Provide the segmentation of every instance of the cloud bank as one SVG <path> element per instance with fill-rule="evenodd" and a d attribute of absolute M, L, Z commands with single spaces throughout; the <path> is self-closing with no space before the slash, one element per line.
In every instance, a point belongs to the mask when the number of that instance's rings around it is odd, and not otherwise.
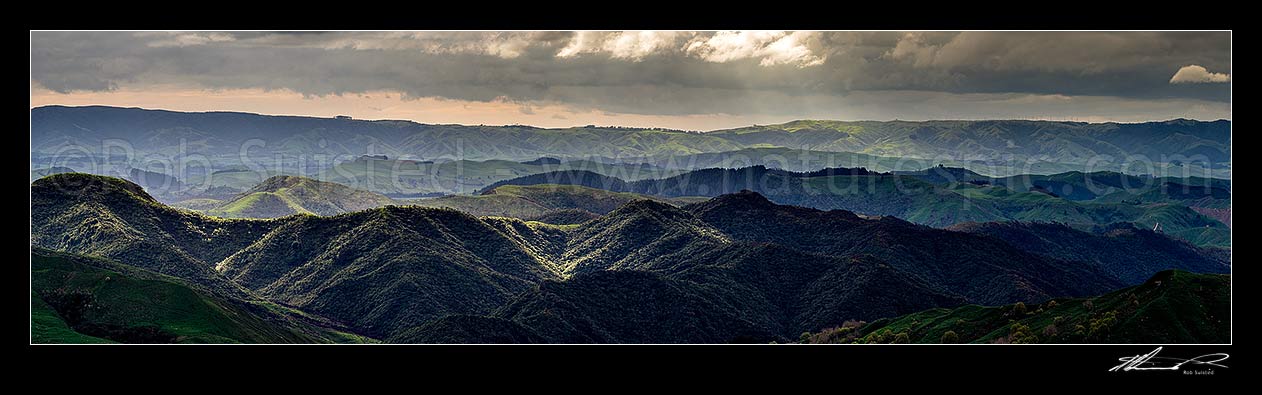
<path fill-rule="evenodd" d="M 1054 116 L 1064 110 L 1041 98 L 1064 97 L 1075 103 L 1092 103 L 1091 116 L 1163 119 L 1188 115 L 1171 113 L 1171 102 L 1202 109 L 1201 116 L 1229 115 L 1230 32 L 1222 32 L 684 32 L 629 31 L 625 32 L 32 32 L 31 37 L 31 88 L 50 91 L 46 96 L 97 93 L 167 89 L 217 91 L 295 92 L 312 99 L 388 91 L 405 100 L 432 99 L 479 103 L 508 102 L 519 108 L 565 107 L 573 111 L 665 117 L 727 115 L 753 117 L 801 118 L 823 115 L 863 119 L 951 117 L 952 111 L 973 107 L 997 109 L 996 117 Z M 878 108 L 860 101 L 860 97 L 887 107 Z M 1019 109 L 1012 98 L 1028 98 Z M 1182 67 L 1172 79 L 1168 71 Z"/>

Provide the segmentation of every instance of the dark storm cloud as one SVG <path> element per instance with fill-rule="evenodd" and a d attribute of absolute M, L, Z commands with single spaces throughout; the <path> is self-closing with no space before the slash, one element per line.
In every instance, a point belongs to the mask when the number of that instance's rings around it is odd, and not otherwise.
<path fill-rule="evenodd" d="M 109 90 L 122 85 L 137 86 L 178 84 L 217 88 L 288 89 L 308 95 L 348 94 L 382 90 L 398 91 L 412 98 L 429 97 L 476 101 L 547 102 L 621 113 L 668 115 L 722 113 L 795 114 L 805 106 L 826 107 L 844 102 L 852 93 L 897 91 L 902 98 L 944 98 L 930 93 L 1068 95 L 1110 96 L 1134 100 L 1175 99 L 1228 102 L 1229 83 L 1170 84 L 1174 72 L 1193 64 L 1215 73 L 1230 74 L 1230 33 L 1217 32 L 963 32 L 898 33 L 894 32 L 703 33 L 437 32 L 413 33 L 368 32 L 186 33 L 144 32 L 33 32 L 32 37 L 32 81 L 56 92 Z"/>

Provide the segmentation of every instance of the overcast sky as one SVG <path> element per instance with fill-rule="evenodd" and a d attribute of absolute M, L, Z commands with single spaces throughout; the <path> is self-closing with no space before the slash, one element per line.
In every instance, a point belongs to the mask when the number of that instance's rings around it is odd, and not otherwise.
<path fill-rule="evenodd" d="M 31 105 L 111 105 L 191 111 L 219 110 L 318 116 L 347 115 L 368 119 L 408 119 L 426 123 L 523 124 L 552 127 L 594 124 L 707 130 L 801 119 L 875 120 L 978 119 L 1061 119 L 1128 122 L 1177 118 L 1230 119 L 1231 36 L 1226 32 L 667 32 L 31 32 Z"/>

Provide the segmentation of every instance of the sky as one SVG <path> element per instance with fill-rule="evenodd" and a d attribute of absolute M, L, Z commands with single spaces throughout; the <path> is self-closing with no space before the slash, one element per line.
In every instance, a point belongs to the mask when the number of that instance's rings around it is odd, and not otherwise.
<path fill-rule="evenodd" d="M 708 130 L 809 119 L 855 120 L 1018 119 L 1137 122 L 1181 118 L 1206 120 L 1231 119 L 1231 32 L 888 32 L 742 31 L 698 32 L 669 31 L 563 32 L 32 32 L 31 37 L 31 105 L 104 105 L 190 111 L 237 111 L 279 115 L 348 116 L 363 119 L 404 119 L 418 122 L 556 127 L 603 125 Z"/>

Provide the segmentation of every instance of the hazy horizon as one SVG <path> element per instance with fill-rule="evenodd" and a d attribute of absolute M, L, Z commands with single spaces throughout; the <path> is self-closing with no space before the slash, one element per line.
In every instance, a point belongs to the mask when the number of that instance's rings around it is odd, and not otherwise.
<path fill-rule="evenodd" d="M 708 132 L 759 125 L 776 125 L 800 121 L 872 122 L 927 122 L 942 121 L 946 122 L 961 121 L 1037 121 L 1060 122 L 1080 122 L 1092 124 L 1110 123 L 1127 124 L 1166 122 L 1184 119 L 1201 122 L 1233 121 L 1229 118 L 1207 119 L 1179 118 L 1156 119 L 1140 121 L 1086 121 L 1074 119 L 998 118 L 956 119 L 796 119 L 787 119 L 783 121 L 740 125 L 709 129 L 682 129 L 651 125 L 593 124 L 579 124 L 564 126 L 543 126 L 530 124 L 512 123 L 497 124 L 485 123 L 424 122 L 412 119 L 382 118 L 361 118 L 342 113 L 330 115 L 275 113 L 262 113 L 254 111 L 236 110 L 184 110 L 165 108 L 134 106 L 124 106 L 104 104 L 75 104 L 71 105 L 54 103 L 41 105 L 31 105 L 30 109 L 45 107 L 102 107 L 136 109 L 151 111 L 165 111 L 185 113 L 240 113 L 264 116 L 290 117 L 329 118 L 337 116 L 351 116 L 353 120 L 368 121 L 399 121 L 438 125 L 485 126 L 525 126 L 546 129 L 558 129 L 575 128 L 587 126 L 629 128 L 680 130 L 694 132 Z"/>

